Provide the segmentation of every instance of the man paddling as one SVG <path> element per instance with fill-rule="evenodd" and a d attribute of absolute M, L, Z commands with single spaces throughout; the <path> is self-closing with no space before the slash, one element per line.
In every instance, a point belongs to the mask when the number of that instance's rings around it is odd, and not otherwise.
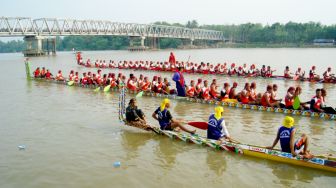
<path fill-rule="evenodd" d="M 218 140 L 221 142 L 225 140 L 227 140 L 231 142 L 233 141 L 230 136 L 225 124 L 225 121 L 223 117 L 223 111 L 224 111 L 223 107 L 219 106 L 218 105 L 215 109 L 215 113 L 210 115 L 208 123 L 207 136 L 208 139 Z"/>
<path fill-rule="evenodd" d="M 168 109 L 170 106 L 170 102 L 168 98 L 162 100 L 160 107 L 159 107 L 153 112 L 152 117 L 158 121 L 160 125 L 160 129 L 163 130 L 173 130 L 178 127 L 179 128 L 189 133 L 193 134 L 197 131 L 195 130 L 191 130 L 182 125 L 182 124 L 174 119 L 173 118 L 169 110 Z"/>
<path fill-rule="evenodd" d="M 129 105 L 126 109 L 126 124 L 131 126 L 146 130 L 148 131 L 152 129 L 152 127 L 151 126 L 147 124 L 144 113 L 137 107 L 137 103 L 136 99 L 132 98 L 133 99 L 130 99 Z"/>
<path fill-rule="evenodd" d="M 308 148 L 309 142 L 308 137 L 304 134 L 302 134 L 300 138 L 298 140 L 294 141 L 294 137 L 296 132 L 296 129 L 292 126 L 294 126 L 294 119 L 287 115 L 283 121 L 283 125 L 278 129 L 277 135 L 274 141 L 272 146 L 266 148 L 269 149 L 273 149 L 280 139 L 280 143 L 282 152 L 291 153 L 294 157 L 298 155 L 299 154 L 303 156 L 305 158 L 311 158 L 314 156 L 309 152 Z"/>

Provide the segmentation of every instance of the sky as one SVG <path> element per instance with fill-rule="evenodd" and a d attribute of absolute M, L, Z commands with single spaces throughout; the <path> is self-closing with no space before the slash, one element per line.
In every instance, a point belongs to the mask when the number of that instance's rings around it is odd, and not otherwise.
<path fill-rule="evenodd" d="M 118 22 L 145 23 L 152 23 L 156 21 L 166 21 L 170 23 L 185 23 L 189 20 L 197 20 L 201 25 L 206 24 L 238 24 L 250 22 L 254 23 L 271 24 L 276 22 L 285 23 L 289 21 L 300 22 L 310 22 L 308 21 L 320 22 L 327 25 L 336 24 L 336 0 L 168 0 L 90 0 L 1 0 L 0 16 L 11 17 L 21 16 L 25 17 L 40 18 L 44 17 L 55 18 L 92 19 L 98 20 L 100 19 Z"/>

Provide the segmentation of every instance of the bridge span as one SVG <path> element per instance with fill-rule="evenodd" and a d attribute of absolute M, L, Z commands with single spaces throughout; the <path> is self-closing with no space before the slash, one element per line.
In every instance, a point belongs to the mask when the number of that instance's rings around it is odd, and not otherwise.
<path fill-rule="evenodd" d="M 141 38 L 141 48 L 145 48 L 144 42 L 146 38 L 153 38 L 153 39 L 166 38 L 189 39 L 192 46 L 194 40 L 224 41 L 225 39 L 222 32 L 212 30 L 198 29 L 194 29 L 183 27 L 149 24 L 125 23 L 116 22 L 101 20 L 85 20 L 69 19 L 47 18 L 42 18 L 34 19 L 27 17 L 0 17 L 0 37 L 14 37 L 22 36 L 27 43 L 26 56 L 30 53 L 43 53 L 42 45 L 43 41 L 47 41 L 48 46 L 52 46 L 52 50 L 55 54 L 56 38 L 50 39 L 50 37 L 61 36 L 84 36 L 88 35 L 95 36 L 93 35 L 110 36 L 127 36 L 132 39 L 137 38 Z"/>

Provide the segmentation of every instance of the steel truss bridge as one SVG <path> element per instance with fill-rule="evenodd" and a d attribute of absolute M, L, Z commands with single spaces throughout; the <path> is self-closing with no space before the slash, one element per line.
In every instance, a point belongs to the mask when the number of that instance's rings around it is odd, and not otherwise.
<path fill-rule="evenodd" d="M 0 37 L 26 36 L 39 36 L 43 37 L 54 36 L 66 36 L 75 35 L 79 36 L 88 35 L 108 35 L 119 36 L 142 37 L 169 38 L 174 38 L 196 40 L 201 40 L 224 41 L 224 37 L 222 32 L 210 30 L 198 29 L 194 29 L 182 27 L 148 24 L 124 23 L 115 22 L 99 20 L 84 20 L 70 19 L 44 18 L 34 19 L 27 17 L 0 17 Z"/>

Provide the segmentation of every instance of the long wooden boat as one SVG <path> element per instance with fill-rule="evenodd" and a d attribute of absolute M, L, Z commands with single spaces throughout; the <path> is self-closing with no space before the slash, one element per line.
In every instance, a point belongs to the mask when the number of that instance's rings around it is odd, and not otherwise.
<path fill-rule="evenodd" d="M 312 81 L 308 78 L 298 79 L 290 78 L 286 78 L 283 76 L 279 76 L 275 75 L 271 77 L 254 76 L 244 75 L 245 76 L 232 75 L 216 73 L 209 73 L 191 72 L 184 72 L 185 74 L 189 74 L 208 75 L 214 75 L 227 77 L 236 78 L 247 78 L 256 79 L 254 78 L 260 79 L 264 79 L 283 80 L 289 81 L 304 82 L 317 83 L 332 84 L 336 84 L 336 81 L 327 82 L 322 79 L 318 80 L 312 80 Z M 126 71 L 127 70 L 141 70 L 146 71 L 165 72 L 171 72 L 173 71 L 156 70 L 152 68 L 150 69 L 139 69 L 129 68 L 125 68 Z M 106 67 L 97 67 L 93 65 L 89 66 L 84 65 L 80 65 L 88 68 L 107 69 L 119 69 L 118 67 L 114 68 Z M 124 70 L 125 69 L 120 69 L 120 70 Z"/>
<path fill-rule="evenodd" d="M 331 157 L 318 156 L 311 159 L 303 159 L 299 157 L 294 157 L 289 153 L 282 152 L 278 150 L 267 149 L 263 147 L 237 143 L 227 142 L 222 142 L 220 145 L 219 142 L 215 140 L 211 140 L 197 135 L 192 135 L 184 133 L 171 131 L 163 131 L 158 128 L 154 128 L 154 132 L 160 135 L 166 136 L 170 138 L 205 146 L 242 155 L 250 156 L 263 159 L 294 165 L 317 169 L 336 173 L 336 159 Z"/>
<path fill-rule="evenodd" d="M 213 100 L 205 100 L 185 97 L 181 97 L 174 95 L 168 95 L 151 92 L 143 92 L 143 95 L 146 96 L 161 98 L 168 98 L 170 99 L 184 101 L 196 103 L 213 105 L 217 105 L 235 108 L 246 109 L 250 110 L 263 111 L 277 113 L 296 115 L 300 116 L 316 118 L 320 118 L 326 120 L 336 120 L 336 114 L 319 113 L 303 110 L 294 110 L 282 108 L 267 107 L 256 105 L 243 104 L 238 102 L 224 102 Z M 49 80 L 38 78 L 33 78 L 31 79 L 47 82 L 60 84 L 67 85 L 67 83 L 62 81 Z M 94 85 L 86 86 L 82 86 L 81 84 L 75 83 L 74 82 L 73 86 L 78 87 L 82 87 L 87 88 L 96 89 L 99 87 Z M 117 92 L 120 90 L 117 88 L 111 88 L 109 92 Z M 137 94 L 137 92 L 135 91 L 127 90 L 127 93 L 132 94 Z M 103 91 L 103 90 L 102 86 L 99 90 Z"/>

